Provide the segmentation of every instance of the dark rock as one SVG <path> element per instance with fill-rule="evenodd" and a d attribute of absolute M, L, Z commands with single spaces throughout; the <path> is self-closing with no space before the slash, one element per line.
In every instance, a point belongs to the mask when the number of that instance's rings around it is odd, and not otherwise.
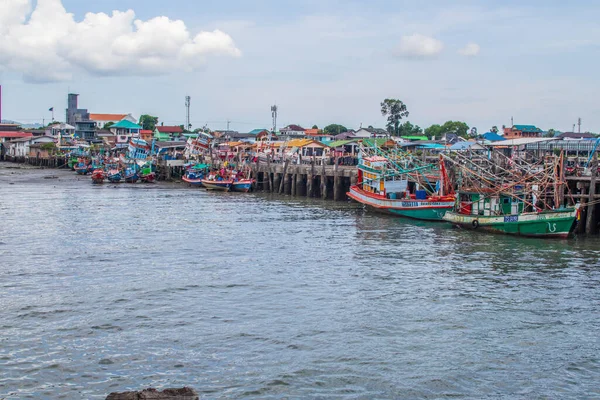
<path fill-rule="evenodd" d="M 199 397 L 196 391 L 192 388 L 184 387 L 185 388 L 173 389 L 167 389 L 160 391 L 151 388 L 136 392 L 110 393 L 105 400 L 199 400 Z"/>

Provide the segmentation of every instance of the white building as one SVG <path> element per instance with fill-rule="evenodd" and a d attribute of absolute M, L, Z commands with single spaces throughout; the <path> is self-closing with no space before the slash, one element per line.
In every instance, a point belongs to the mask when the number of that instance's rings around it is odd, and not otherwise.
<path fill-rule="evenodd" d="M 91 121 L 95 122 L 97 129 L 103 129 L 107 123 L 111 123 L 115 124 L 123 120 L 126 120 L 133 123 L 137 123 L 137 120 L 130 114 L 102 114 L 90 113 L 89 115 Z"/>
<path fill-rule="evenodd" d="M 37 137 L 29 137 L 14 139 L 8 143 L 8 149 L 7 154 L 11 156 L 18 157 L 25 157 L 29 155 L 30 146 L 33 144 L 54 143 L 54 139 L 49 136 L 39 136 Z"/>
<path fill-rule="evenodd" d="M 362 128 L 360 129 L 354 133 L 354 137 L 361 138 L 381 138 L 386 137 L 388 136 L 388 132 L 382 129 L 374 128 Z"/>
<path fill-rule="evenodd" d="M 71 125 L 63 123 L 58 123 L 49 126 L 46 128 L 45 133 L 46 136 L 50 136 L 56 139 L 59 135 L 66 136 L 73 136 L 75 133 L 75 127 Z"/>

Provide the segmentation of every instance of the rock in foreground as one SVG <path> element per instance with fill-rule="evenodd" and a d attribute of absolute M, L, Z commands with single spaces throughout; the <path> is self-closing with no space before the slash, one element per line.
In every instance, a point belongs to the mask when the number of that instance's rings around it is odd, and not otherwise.
<path fill-rule="evenodd" d="M 167 389 L 160 391 L 151 388 L 136 392 L 110 393 L 105 400 L 200 400 L 196 390 L 186 387 L 178 389 Z"/>

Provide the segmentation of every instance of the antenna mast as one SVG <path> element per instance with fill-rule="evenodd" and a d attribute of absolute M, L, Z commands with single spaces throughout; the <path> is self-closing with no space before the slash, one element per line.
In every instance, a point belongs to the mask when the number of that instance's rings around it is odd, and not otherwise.
<path fill-rule="evenodd" d="M 269 143 L 271 140 L 271 134 L 273 134 L 276 132 L 277 124 L 277 119 L 278 107 L 277 105 L 273 105 L 272 107 L 271 105 L 272 118 L 273 124 L 271 133 L 269 135 Z"/>
<path fill-rule="evenodd" d="M 190 110 L 191 98 L 190 96 L 186 96 L 185 98 L 186 116 L 186 129 L 189 130 L 191 129 L 190 114 Z"/>
<path fill-rule="evenodd" d="M 580 118 L 578 118 L 578 133 L 581 133 L 581 125 L 582 119 Z"/>

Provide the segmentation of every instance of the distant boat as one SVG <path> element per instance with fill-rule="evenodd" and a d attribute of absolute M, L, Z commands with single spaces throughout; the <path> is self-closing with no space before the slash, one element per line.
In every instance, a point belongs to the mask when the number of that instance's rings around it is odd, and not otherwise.
<path fill-rule="evenodd" d="M 126 183 L 136 183 L 140 178 L 138 172 L 132 169 L 127 169 L 124 177 Z"/>
<path fill-rule="evenodd" d="M 231 185 L 231 190 L 235 192 L 243 192 L 245 193 L 250 191 L 252 187 L 252 185 L 254 181 L 253 179 L 244 179 L 237 181 L 233 182 L 232 187 Z"/>
<path fill-rule="evenodd" d="M 209 190 L 225 191 L 229 191 L 231 189 L 233 182 L 232 180 L 226 180 L 218 181 L 214 180 L 202 179 L 201 181 L 204 187 Z"/>
<path fill-rule="evenodd" d="M 107 175 L 107 179 L 112 183 L 117 183 L 121 181 L 123 177 L 121 171 L 117 169 L 112 169 L 108 171 Z"/>
<path fill-rule="evenodd" d="M 203 186 L 202 181 L 204 178 L 204 173 L 197 171 L 192 169 L 192 170 L 187 171 L 187 172 L 182 178 L 183 181 L 187 183 L 191 186 Z"/>
<path fill-rule="evenodd" d="M 90 171 L 88 165 L 86 165 L 83 163 L 78 163 L 78 164 L 74 166 L 74 171 L 79 175 L 87 175 Z"/>
<path fill-rule="evenodd" d="M 156 173 L 151 171 L 146 173 L 142 172 L 140 175 L 140 180 L 144 183 L 154 183 L 156 178 Z"/>
<path fill-rule="evenodd" d="M 101 169 L 97 169 L 95 170 L 94 170 L 91 176 L 92 182 L 94 184 L 102 184 L 104 181 L 106 177 L 106 176 L 103 170 Z"/>

